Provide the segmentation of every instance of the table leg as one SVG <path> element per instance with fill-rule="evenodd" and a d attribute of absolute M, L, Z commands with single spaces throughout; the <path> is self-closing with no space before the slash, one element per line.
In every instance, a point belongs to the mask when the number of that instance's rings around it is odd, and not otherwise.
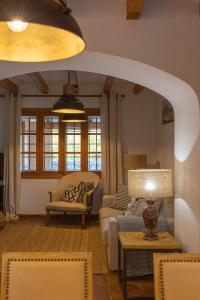
<path fill-rule="evenodd" d="M 123 265 L 122 276 L 123 276 L 122 280 L 123 288 L 123 292 L 124 300 L 128 299 L 127 298 L 127 280 L 126 276 L 127 276 L 126 272 L 127 274 L 126 269 L 126 253 L 128 252 L 123 249 L 122 254 L 123 252 Z"/>
<path fill-rule="evenodd" d="M 118 240 L 118 272 L 119 282 L 121 282 L 121 246 L 119 238 Z"/>

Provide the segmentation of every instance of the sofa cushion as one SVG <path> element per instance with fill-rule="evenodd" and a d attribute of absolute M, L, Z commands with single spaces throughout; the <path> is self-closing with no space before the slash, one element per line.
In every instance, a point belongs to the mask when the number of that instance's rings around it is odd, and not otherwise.
<path fill-rule="evenodd" d="M 110 207 L 104 207 L 100 209 L 100 219 L 111 217 L 113 217 L 123 215 L 123 211 L 118 209 L 114 209 Z"/>
<path fill-rule="evenodd" d="M 57 202 L 52 202 L 47 205 L 46 204 L 46 209 L 48 210 L 65 211 L 86 211 L 87 209 L 87 208 L 84 204 L 80 203 L 70 203 L 63 201 L 55 201 Z"/>
<path fill-rule="evenodd" d="M 126 210 L 130 201 L 131 201 L 131 197 L 128 194 L 128 189 L 127 185 L 119 185 L 118 188 L 116 195 L 116 197 L 113 201 L 110 207 L 116 209 L 122 210 Z"/>

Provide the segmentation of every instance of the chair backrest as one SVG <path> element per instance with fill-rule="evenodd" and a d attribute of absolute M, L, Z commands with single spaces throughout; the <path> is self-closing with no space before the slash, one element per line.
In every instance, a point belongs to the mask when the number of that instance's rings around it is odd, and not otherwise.
<path fill-rule="evenodd" d="M 78 184 L 82 181 L 87 182 L 94 182 L 94 188 L 96 188 L 99 184 L 99 176 L 94 173 L 90 172 L 76 172 L 69 174 L 62 177 L 58 184 L 60 188 L 61 187 L 63 187 L 65 189 L 67 185 L 72 184 Z"/>
<path fill-rule="evenodd" d="M 92 285 L 92 257 L 91 253 L 82 252 L 64 253 L 45 253 L 35 252 L 29 253 L 26 252 L 22 253 L 3 253 L 2 278 L 2 283 L 1 300 L 25 300 L 29 299 L 34 300 L 93 300 Z"/>
<path fill-rule="evenodd" d="M 154 254 L 154 274 L 155 296 L 155 300 L 186 300 L 193 299 L 195 300 L 200 299 L 200 280 L 199 282 L 200 274 L 200 254 L 188 254 L 184 253 L 172 254 Z"/>

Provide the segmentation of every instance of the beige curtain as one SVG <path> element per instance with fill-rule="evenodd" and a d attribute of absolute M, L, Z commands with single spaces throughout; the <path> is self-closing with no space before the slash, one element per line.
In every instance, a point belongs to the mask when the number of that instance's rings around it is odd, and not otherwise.
<path fill-rule="evenodd" d="M 19 204 L 20 198 L 20 185 L 21 181 L 20 166 L 20 128 L 21 106 L 22 101 L 20 95 L 16 97 L 12 95 L 5 95 L 5 109 L 6 107 L 5 116 L 6 120 L 5 125 L 5 138 L 4 161 L 4 181 L 5 186 L 4 199 L 4 209 L 6 213 L 8 221 L 11 218 L 12 220 L 17 219 L 17 209 Z"/>
<path fill-rule="evenodd" d="M 117 190 L 117 186 L 120 184 L 123 184 L 123 166 L 121 138 L 121 125 L 120 127 L 121 119 L 120 115 L 121 109 L 121 97 L 114 94 L 109 95 L 111 96 L 103 95 L 100 105 L 102 122 L 102 176 L 104 193 L 114 194 Z"/>

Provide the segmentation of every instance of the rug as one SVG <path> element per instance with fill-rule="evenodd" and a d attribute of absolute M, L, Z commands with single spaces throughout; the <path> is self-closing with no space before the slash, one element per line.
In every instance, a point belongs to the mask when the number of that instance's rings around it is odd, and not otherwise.
<path fill-rule="evenodd" d="M 83 230 L 78 226 L 56 225 L 54 224 L 48 227 L 45 225 L 44 221 L 32 221 L 24 221 L 8 222 L 4 228 L 0 232 L 0 254 L 3 252 L 49 252 L 75 252 L 88 251 L 93 253 L 93 274 L 107 274 L 108 272 L 107 260 L 101 237 L 100 224 L 92 224 Z"/>

